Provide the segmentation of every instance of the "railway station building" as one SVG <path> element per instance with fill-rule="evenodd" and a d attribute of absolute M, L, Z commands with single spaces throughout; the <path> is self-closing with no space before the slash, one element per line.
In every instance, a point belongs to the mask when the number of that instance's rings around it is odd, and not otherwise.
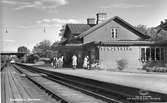
<path fill-rule="evenodd" d="M 64 66 L 70 66 L 72 61 L 71 58 L 73 54 L 76 54 L 78 58 L 78 67 L 82 67 L 83 62 L 83 58 L 87 55 L 89 56 L 91 65 L 98 63 L 102 69 L 114 69 L 118 68 L 118 63 L 119 61 L 123 61 L 126 66 L 126 68 L 130 69 L 134 69 L 141 68 L 148 61 L 157 61 L 162 62 L 167 64 L 167 41 L 152 41 L 148 40 L 150 37 L 141 33 L 133 26 L 124 20 L 117 16 L 111 18 L 107 20 L 106 19 L 107 14 L 105 13 L 98 13 L 96 19 L 92 18 L 88 18 L 87 20 L 87 24 L 66 24 L 63 34 L 63 38 L 59 45 L 57 48 L 60 54 L 64 56 Z"/>

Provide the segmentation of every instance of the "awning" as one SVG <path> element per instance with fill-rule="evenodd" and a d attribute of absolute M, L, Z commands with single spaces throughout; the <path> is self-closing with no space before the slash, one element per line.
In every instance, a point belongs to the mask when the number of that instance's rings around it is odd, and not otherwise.
<path fill-rule="evenodd" d="M 95 45 L 106 46 L 167 46 L 167 40 L 163 40 L 165 41 L 118 41 L 104 42 L 92 42 L 85 44 L 82 45 L 84 46 L 91 46 Z"/>

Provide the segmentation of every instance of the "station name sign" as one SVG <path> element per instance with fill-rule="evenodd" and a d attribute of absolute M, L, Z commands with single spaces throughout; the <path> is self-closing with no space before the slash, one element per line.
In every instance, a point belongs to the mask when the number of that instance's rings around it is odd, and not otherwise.
<path fill-rule="evenodd" d="M 108 46 L 103 47 L 105 46 L 101 47 L 100 45 L 99 49 L 102 51 L 131 51 L 133 49 L 129 47 L 106 47 Z"/>

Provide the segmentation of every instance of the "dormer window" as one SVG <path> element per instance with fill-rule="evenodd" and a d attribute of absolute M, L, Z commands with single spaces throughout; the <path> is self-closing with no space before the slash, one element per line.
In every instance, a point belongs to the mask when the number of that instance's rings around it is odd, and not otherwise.
<path fill-rule="evenodd" d="M 118 36 L 118 34 L 117 36 L 118 32 L 117 28 L 111 28 L 111 37 L 113 38 L 117 38 Z"/>

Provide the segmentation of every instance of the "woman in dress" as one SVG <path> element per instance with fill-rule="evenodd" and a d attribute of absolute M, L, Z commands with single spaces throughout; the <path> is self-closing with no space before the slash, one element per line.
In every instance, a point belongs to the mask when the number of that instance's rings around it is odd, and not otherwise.
<path fill-rule="evenodd" d="M 72 59 L 72 63 L 73 69 L 76 69 L 77 63 L 77 56 L 75 55 L 73 55 Z"/>
<path fill-rule="evenodd" d="M 87 56 L 85 56 L 83 66 L 84 69 L 89 69 L 89 57 Z"/>

